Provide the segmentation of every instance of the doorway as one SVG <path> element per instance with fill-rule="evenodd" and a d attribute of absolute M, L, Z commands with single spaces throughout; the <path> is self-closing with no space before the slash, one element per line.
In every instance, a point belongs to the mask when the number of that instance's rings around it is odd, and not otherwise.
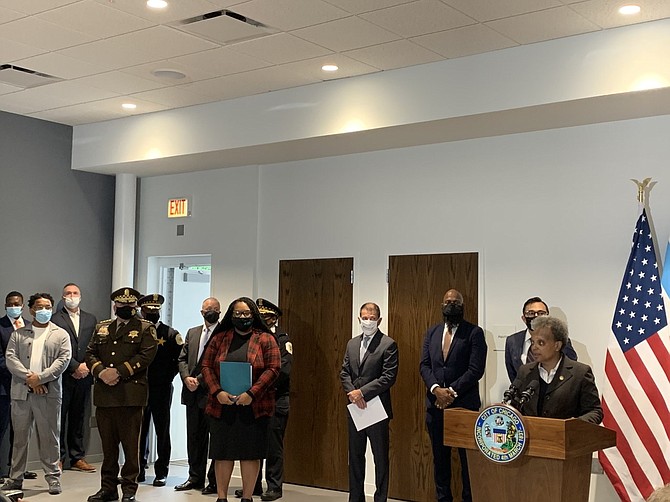
<path fill-rule="evenodd" d="M 188 328 L 204 323 L 200 312 L 202 301 L 211 296 L 211 255 L 190 255 L 186 256 L 157 256 L 148 258 L 146 293 L 158 293 L 164 296 L 165 300 L 161 310 L 161 321 L 177 330 L 184 339 Z M 185 411 L 180 399 L 182 387 L 181 379 L 177 376 L 173 381 L 174 387 L 171 409 L 171 418 L 170 431 L 172 446 L 171 460 L 187 459 L 186 438 L 186 426 Z M 149 463 L 156 460 L 155 434 L 152 423 L 149 438 Z"/>

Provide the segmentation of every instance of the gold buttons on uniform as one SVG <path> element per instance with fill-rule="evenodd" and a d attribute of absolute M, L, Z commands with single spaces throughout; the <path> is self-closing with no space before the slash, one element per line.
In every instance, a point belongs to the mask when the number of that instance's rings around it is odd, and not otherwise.
<path fill-rule="evenodd" d="M 115 352 L 111 352 L 111 355 L 114 356 L 115 354 Z"/>

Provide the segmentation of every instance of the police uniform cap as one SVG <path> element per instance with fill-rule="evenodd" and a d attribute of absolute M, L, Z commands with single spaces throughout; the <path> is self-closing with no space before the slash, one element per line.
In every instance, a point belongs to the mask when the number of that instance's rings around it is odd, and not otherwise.
<path fill-rule="evenodd" d="M 110 297 L 112 301 L 119 303 L 126 303 L 131 304 L 136 302 L 141 296 L 140 292 L 132 288 L 125 287 L 117 290 L 111 293 Z"/>
<path fill-rule="evenodd" d="M 146 309 L 150 311 L 156 311 L 160 310 L 161 306 L 164 302 L 164 297 L 159 294 L 156 293 L 143 296 L 138 300 L 138 306 Z"/>
<path fill-rule="evenodd" d="M 256 301 L 259 311 L 261 315 L 273 315 L 279 317 L 283 314 L 280 308 L 271 302 L 267 300 L 259 297 Z"/>

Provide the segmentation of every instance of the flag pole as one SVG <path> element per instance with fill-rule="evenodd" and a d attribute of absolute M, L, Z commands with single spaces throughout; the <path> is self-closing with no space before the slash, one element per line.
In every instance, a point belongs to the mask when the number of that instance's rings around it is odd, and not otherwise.
<path fill-rule="evenodd" d="M 637 186 L 637 198 L 640 208 L 641 209 L 646 207 L 646 195 L 657 182 L 652 182 L 650 176 L 640 181 L 636 179 L 631 179 Z"/>

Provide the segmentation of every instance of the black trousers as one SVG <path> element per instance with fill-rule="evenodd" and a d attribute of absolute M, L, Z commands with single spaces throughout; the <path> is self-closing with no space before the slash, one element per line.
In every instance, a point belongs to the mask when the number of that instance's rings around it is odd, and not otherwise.
<path fill-rule="evenodd" d="M 86 410 L 90 407 L 91 391 L 91 379 L 77 380 L 65 374 L 62 378 L 62 395 L 60 441 L 60 459 L 65 464 L 68 458 L 72 464 L 81 459 L 85 458 L 85 447 L 84 443 Z"/>
<path fill-rule="evenodd" d="M 263 464 L 265 464 L 265 478 L 268 491 L 282 492 L 284 469 L 284 438 L 288 420 L 288 414 L 275 413 L 270 421 L 270 429 L 268 449 L 268 455 L 264 462 L 261 459 L 261 464 L 254 492 L 257 493 L 262 492 Z"/>
<path fill-rule="evenodd" d="M 119 469 L 119 444 L 121 444 L 124 453 L 125 461 L 120 473 L 122 479 L 121 483 L 123 495 L 135 495 L 138 487 L 136 480 L 139 470 L 139 441 L 144 407 L 139 406 L 131 406 L 127 407 L 96 407 L 96 418 L 101 439 L 103 454 L 103 461 L 101 469 L 101 488 L 106 492 L 117 492 Z"/>
<path fill-rule="evenodd" d="M 192 405 L 186 405 L 187 447 L 187 451 L 189 467 L 189 480 L 197 486 L 205 484 L 205 475 L 207 467 L 209 440 L 209 420 L 205 414 L 204 409 L 199 407 L 196 403 Z M 216 479 L 214 469 L 214 461 L 212 461 L 206 475 L 208 483 L 216 487 Z"/>
<path fill-rule="evenodd" d="M 148 404 L 145 410 L 143 418 L 140 440 L 140 467 L 143 472 L 145 470 L 148 462 L 149 448 L 149 429 L 151 420 L 153 419 L 157 440 L 157 458 L 154 464 L 154 471 L 157 478 L 164 478 L 168 475 L 171 452 L 170 423 L 170 413 L 173 391 L 173 386 L 171 382 L 163 385 L 150 385 L 148 395 Z"/>
<path fill-rule="evenodd" d="M 434 476 L 436 488 L 436 496 L 438 502 L 453 502 L 453 497 L 451 490 L 451 447 L 444 446 L 443 442 L 444 430 L 444 416 L 442 410 L 432 408 L 427 410 L 426 417 L 426 423 L 432 446 L 434 465 Z M 461 464 L 462 486 L 463 484 L 462 497 L 463 502 L 472 502 L 470 484 L 466 454 L 466 450 L 462 448 L 458 448 L 458 452 Z"/>
<path fill-rule="evenodd" d="M 9 477 L 11 467 L 11 463 L 13 439 L 13 431 L 11 427 L 10 414 L 11 416 L 11 400 L 9 395 L 2 395 L 0 398 L 0 443 L 1 445 L 6 434 L 9 434 L 9 446 L 7 455 L 0 459 L 1 464 L 0 467 L 0 477 Z"/>
<path fill-rule="evenodd" d="M 368 438 L 370 443 L 375 465 L 375 481 L 376 489 L 374 496 L 374 502 L 385 502 L 388 497 L 389 473 L 389 418 L 358 432 L 350 416 L 348 418 L 349 442 L 349 502 L 365 502 L 364 486 L 366 461 L 365 457 Z"/>

